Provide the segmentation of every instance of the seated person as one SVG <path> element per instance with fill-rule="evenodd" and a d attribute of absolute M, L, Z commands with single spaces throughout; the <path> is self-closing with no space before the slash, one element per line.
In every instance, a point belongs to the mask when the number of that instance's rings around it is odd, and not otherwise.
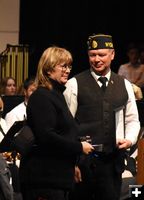
<path fill-rule="evenodd" d="M 2 99 L 0 96 L 0 143 L 6 133 L 8 129 L 6 125 L 6 123 L 4 119 L 2 117 L 2 113 L 4 108 L 4 104 Z"/>
<path fill-rule="evenodd" d="M 141 88 L 134 84 L 132 84 L 132 85 L 134 92 L 136 101 L 137 100 L 141 100 L 143 98 L 143 94 Z"/>
<path fill-rule="evenodd" d="M 136 185 L 136 166 L 137 150 L 138 152 L 137 147 L 134 152 L 130 155 L 128 157 L 125 161 L 126 168 L 124 172 L 122 174 L 122 182 L 121 195 L 120 200 L 125 200 L 129 198 L 129 185 Z"/>
<path fill-rule="evenodd" d="M 28 100 L 33 91 L 36 89 L 34 81 L 34 78 L 27 78 L 24 82 L 24 86 L 23 84 L 24 90 L 24 100 L 23 102 L 19 104 L 15 107 L 9 112 L 6 114 L 5 119 L 8 129 L 12 126 L 15 121 L 21 121 L 25 119 L 26 117 L 26 108 Z"/>
<path fill-rule="evenodd" d="M 144 64 L 141 64 L 139 60 L 139 50 L 137 46 L 134 44 L 132 43 L 128 45 L 127 54 L 128 58 L 128 62 L 125 63 L 121 65 L 120 66 L 118 70 L 118 74 L 122 76 L 128 80 L 132 83 L 133 83 L 140 87 L 144 87 Z"/>
<path fill-rule="evenodd" d="M 7 77 L 3 78 L 0 84 L 0 95 L 3 95 L 1 96 L 6 95 L 10 95 L 8 96 L 16 95 L 17 91 L 16 82 L 14 78 L 12 77 Z"/>
<path fill-rule="evenodd" d="M 129 149 L 127 156 L 127 158 L 125 160 L 125 170 L 122 174 L 122 182 L 121 195 L 120 200 L 126 200 L 130 199 L 129 194 L 129 185 L 137 185 L 137 179 L 136 181 L 137 171 L 137 164 L 138 148 L 138 141 L 137 142 L 137 143 Z M 139 139 L 143 138 L 144 132 L 143 128 L 142 127 L 139 133 L 138 139 L 139 141 Z"/>
<path fill-rule="evenodd" d="M 18 169 L 14 162 L 13 164 L 12 152 L 2 152 L 4 153 L 0 153 L 0 161 L 3 162 L 1 165 L 5 162 L 3 161 L 5 160 L 7 164 L 5 164 L 6 168 L 8 165 L 8 170 L 10 170 L 9 172 L 11 176 L 12 181 L 12 185 L 7 182 L 6 175 L 4 179 L 1 179 L 1 181 L 4 181 L 4 183 L 0 185 L 3 186 L 1 189 L 0 187 L 0 200 L 4 199 L 3 198 L 2 192 L 1 190 L 3 187 L 9 187 L 5 190 L 4 190 L 7 196 L 6 198 L 8 198 L 8 194 L 9 196 L 10 194 L 16 199 L 22 200 L 22 197 L 20 192 L 18 191 L 21 190 L 17 187 L 19 187 L 18 182 Z M 2 99 L 0 96 L 0 142 L 1 142 L 5 135 L 6 133 L 7 135 L 8 128 L 7 128 L 5 120 L 1 117 L 3 112 L 4 104 Z M 16 160 L 16 165 L 18 161 L 18 165 L 19 164 L 19 160 Z M 10 193 L 7 193 L 9 188 L 10 189 L 12 190 L 8 192 Z M 4 158 L 4 160 L 2 159 Z M 4 180 L 5 178 L 5 181 Z"/>

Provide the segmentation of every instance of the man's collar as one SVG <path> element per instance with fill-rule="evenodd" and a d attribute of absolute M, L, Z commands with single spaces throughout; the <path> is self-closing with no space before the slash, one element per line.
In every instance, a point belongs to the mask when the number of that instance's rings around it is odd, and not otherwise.
<path fill-rule="evenodd" d="M 98 75 L 94 72 L 92 68 L 90 68 L 91 73 L 95 80 L 98 81 L 98 78 L 101 76 L 99 75 Z M 109 72 L 104 76 L 107 77 L 108 81 L 110 80 L 111 72 L 111 70 L 109 70 Z"/>

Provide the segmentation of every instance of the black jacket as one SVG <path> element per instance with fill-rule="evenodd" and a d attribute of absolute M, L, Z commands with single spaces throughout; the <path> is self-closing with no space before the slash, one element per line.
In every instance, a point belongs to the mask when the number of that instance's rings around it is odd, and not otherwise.
<path fill-rule="evenodd" d="M 61 188 L 68 189 L 72 186 L 74 179 L 74 167 L 76 163 L 76 159 L 82 151 L 82 145 L 77 139 L 78 130 L 78 126 L 70 113 L 65 101 L 63 94 L 65 87 L 54 81 L 52 81 L 53 85 L 53 89 L 49 90 L 43 87 L 39 87 L 31 96 L 28 103 L 27 108 L 27 121 L 29 125 L 32 129 L 35 135 L 38 147 L 31 152 L 28 156 L 21 159 L 20 174 L 20 179 L 22 184 L 29 186 L 36 187 L 40 185 L 42 188 L 49 187 Z"/>

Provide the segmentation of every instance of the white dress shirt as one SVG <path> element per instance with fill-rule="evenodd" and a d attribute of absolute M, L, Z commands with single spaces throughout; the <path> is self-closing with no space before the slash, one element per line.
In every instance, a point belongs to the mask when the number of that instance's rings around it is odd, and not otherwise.
<path fill-rule="evenodd" d="M 6 114 L 5 119 L 7 126 L 8 129 L 12 126 L 15 121 L 21 121 L 25 119 L 26 117 L 26 106 L 24 102 L 23 102 L 19 104 Z"/>
<path fill-rule="evenodd" d="M 0 125 L 4 133 L 6 134 L 8 129 L 5 121 L 3 118 L 0 118 Z M 4 137 L 4 136 L 1 130 L 0 131 L 0 143 Z"/>

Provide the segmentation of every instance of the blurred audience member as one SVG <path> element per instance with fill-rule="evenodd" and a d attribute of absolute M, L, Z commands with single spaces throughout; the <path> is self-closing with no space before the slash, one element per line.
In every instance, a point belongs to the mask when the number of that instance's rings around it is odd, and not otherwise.
<path fill-rule="evenodd" d="M 143 98 L 143 94 L 141 88 L 134 84 L 132 84 L 135 96 L 136 101 L 137 100 L 141 100 Z"/>
<path fill-rule="evenodd" d="M 16 95 L 17 91 L 15 79 L 12 77 L 6 77 L 4 78 L 3 78 L 0 84 L 0 95 L 8 95 L 13 96 L 11 95 Z"/>
<path fill-rule="evenodd" d="M 128 159 L 125 159 L 125 167 L 126 165 L 124 172 L 122 174 L 122 184 L 121 193 L 120 200 L 128 200 L 129 198 L 129 185 L 136 185 L 137 183 L 136 179 L 137 169 L 136 165 L 137 161 L 137 157 L 138 149 L 136 148 L 134 152 L 128 156 Z"/>
<path fill-rule="evenodd" d="M 4 104 L 2 99 L 0 96 L 0 143 L 7 131 L 7 128 L 5 120 L 2 118 L 2 114 L 4 106 Z"/>
<path fill-rule="evenodd" d="M 127 63 L 123 64 L 119 67 L 118 74 L 122 76 L 128 80 L 132 83 L 136 84 L 137 86 L 142 87 L 144 86 L 144 64 L 142 64 L 140 63 L 139 54 L 139 48 L 134 44 L 132 43 L 128 45 L 127 53 L 128 59 L 129 59 Z"/>
<path fill-rule="evenodd" d="M 140 48 L 140 53 L 139 60 L 141 64 L 144 64 L 144 44 L 143 47 Z"/>
<path fill-rule="evenodd" d="M 9 112 L 6 114 L 5 119 L 8 129 L 12 126 L 15 121 L 21 121 L 25 119 L 26 117 L 26 108 L 28 100 L 33 91 L 36 89 L 35 82 L 33 81 L 35 81 L 33 77 L 31 78 L 27 78 L 24 82 L 23 86 L 24 90 L 24 100 L 23 102 L 19 104 L 15 107 Z"/>
<path fill-rule="evenodd" d="M 11 181 L 13 189 L 13 198 L 10 200 L 22 200 L 22 196 L 20 192 L 19 179 L 18 172 L 18 168 L 20 161 L 18 157 L 18 153 L 17 156 L 15 152 L 4 152 L 0 154 L 6 161 L 9 167 L 9 168 L 11 175 Z M 2 114 L 4 106 L 4 104 L 2 99 L 0 96 L 0 142 L 1 142 L 8 130 L 6 123 L 6 121 L 2 118 Z M 0 196 L 0 200 L 4 200 L 2 199 L 1 198 L 1 194 Z M 4 179 L 1 180 L 4 181 Z M 18 166 L 15 165 L 17 164 Z M 5 175 L 7 174 L 6 172 Z"/>

